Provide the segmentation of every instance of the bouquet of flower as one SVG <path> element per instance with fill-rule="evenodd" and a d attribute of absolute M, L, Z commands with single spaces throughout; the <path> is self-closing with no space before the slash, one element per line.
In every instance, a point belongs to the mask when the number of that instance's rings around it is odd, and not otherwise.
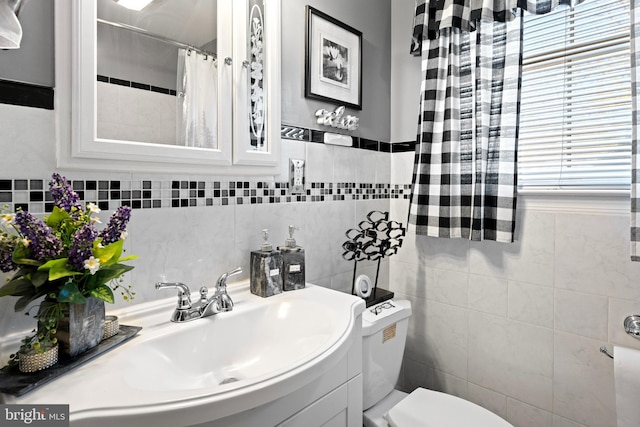
<path fill-rule="evenodd" d="M 132 210 L 127 206 L 121 206 L 112 215 L 106 227 L 99 231 L 95 225 L 101 223 L 97 215 L 101 210 L 91 202 L 83 210 L 79 197 L 71 188 L 66 179 L 55 172 L 49 185 L 54 204 L 53 212 L 42 221 L 26 211 L 19 210 L 13 214 L 3 211 L 0 217 L 0 272 L 16 272 L 0 290 L 0 296 L 19 296 L 15 306 L 15 311 L 21 311 L 38 298 L 45 296 L 50 303 L 47 309 L 36 316 L 41 328 L 34 335 L 24 339 L 21 350 L 40 350 L 43 346 L 56 343 L 55 333 L 58 321 L 62 316 L 64 304 L 83 304 L 89 296 L 110 303 L 114 303 L 114 291 L 120 288 L 123 299 L 130 300 L 135 294 L 130 287 L 120 285 L 121 275 L 135 268 L 121 263 L 137 258 L 133 255 L 121 258 L 127 225 Z"/>

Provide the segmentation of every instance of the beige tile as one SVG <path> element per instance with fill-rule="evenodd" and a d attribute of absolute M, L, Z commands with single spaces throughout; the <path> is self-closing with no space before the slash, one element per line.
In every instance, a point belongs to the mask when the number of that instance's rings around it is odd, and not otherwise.
<path fill-rule="evenodd" d="M 518 427 L 548 427 L 552 425 L 552 415 L 551 413 L 508 397 L 507 402 L 507 421 Z"/>
<path fill-rule="evenodd" d="M 468 273 L 449 270 L 437 269 L 433 269 L 433 280 L 427 283 L 428 291 L 427 290 L 428 299 L 432 299 L 439 302 L 457 306 L 463 308 L 467 308 L 468 302 Z"/>
<path fill-rule="evenodd" d="M 562 331 L 587 337 L 600 340 L 607 340 L 608 305 L 608 301 L 606 297 L 595 295 L 556 289 L 555 294 L 555 324 L 556 330 Z"/>
<path fill-rule="evenodd" d="M 553 334 L 552 330 L 478 312 L 469 312 L 468 380 L 476 384 L 514 398 L 547 411 L 552 409 L 553 342 Z"/>
<path fill-rule="evenodd" d="M 604 342 L 566 333 L 556 332 L 555 337 L 554 376 L 553 389 L 554 399 L 554 414 L 592 427 L 614 427 L 616 423 L 615 398 L 613 375 L 613 364 L 611 360 L 600 353 L 598 349 Z"/>
<path fill-rule="evenodd" d="M 501 417 L 506 419 L 507 411 L 507 399 L 505 395 L 496 392 L 477 385 L 470 382 L 468 384 L 468 400 L 487 409 Z"/>
<path fill-rule="evenodd" d="M 441 371 L 463 378 L 467 378 L 467 345 L 468 333 L 467 310 L 429 300 L 427 304 L 428 317 L 426 326 L 427 330 L 427 345 L 431 366 Z"/>
<path fill-rule="evenodd" d="M 556 287 L 571 290 L 630 300 L 640 300 L 640 263 L 630 261 L 629 238 L 629 220 L 628 215 L 565 214 L 557 216 L 556 257 L 555 282 Z"/>
<path fill-rule="evenodd" d="M 480 311 L 499 316 L 506 317 L 508 312 L 508 280 L 473 274 L 469 274 L 468 304 L 470 309 Z"/>
<path fill-rule="evenodd" d="M 471 249 L 469 267 L 471 273 L 519 281 L 547 286 L 553 286 L 554 252 L 554 214 L 534 212 L 526 212 L 521 220 L 521 231 L 516 242 L 509 244 L 488 241 L 478 242 L 471 242 Z"/>
<path fill-rule="evenodd" d="M 511 319 L 549 328 L 553 328 L 554 324 L 554 294 L 553 289 L 548 287 L 528 284 L 520 282 L 509 281 L 508 304 L 508 308 L 509 318 Z"/>

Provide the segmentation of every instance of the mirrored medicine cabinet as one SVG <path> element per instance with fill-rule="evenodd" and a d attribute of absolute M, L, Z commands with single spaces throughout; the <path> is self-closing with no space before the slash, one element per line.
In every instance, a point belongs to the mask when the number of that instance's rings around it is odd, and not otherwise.
<path fill-rule="evenodd" d="M 277 174 L 279 163 L 280 125 L 280 0 L 153 0 L 139 11 L 124 7 L 115 0 L 56 0 L 56 85 L 62 128 L 58 135 L 58 166 L 72 168 L 152 172 L 257 175 Z"/>

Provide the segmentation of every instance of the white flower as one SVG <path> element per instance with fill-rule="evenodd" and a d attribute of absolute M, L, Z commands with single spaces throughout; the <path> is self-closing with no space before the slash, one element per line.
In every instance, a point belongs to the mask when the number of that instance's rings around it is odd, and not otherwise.
<path fill-rule="evenodd" d="M 100 260 L 95 258 L 96 257 L 92 256 L 90 258 L 84 261 L 84 265 L 85 269 L 88 269 L 92 275 L 96 273 L 100 268 Z"/>
<path fill-rule="evenodd" d="M 28 247 L 30 243 L 30 240 L 26 239 L 28 238 L 23 238 L 21 239 L 20 239 L 22 243 L 25 247 Z"/>
<path fill-rule="evenodd" d="M 87 210 L 89 210 L 90 214 L 97 214 L 101 212 L 101 210 L 96 204 L 92 203 L 88 203 L 87 206 Z"/>
<path fill-rule="evenodd" d="M 12 223 L 14 219 L 15 215 L 16 214 L 3 214 L 1 215 L 0 216 L 0 220 L 3 226 L 6 226 Z"/>
<path fill-rule="evenodd" d="M 127 238 L 128 234 L 128 232 L 126 231 L 122 231 L 120 235 L 120 239 L 123 240 L 125 240 Z"/>

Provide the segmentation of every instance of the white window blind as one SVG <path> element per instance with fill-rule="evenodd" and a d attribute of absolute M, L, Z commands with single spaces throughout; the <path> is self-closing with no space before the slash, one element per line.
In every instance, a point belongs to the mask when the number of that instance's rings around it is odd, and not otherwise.
<path fill-rule="evenodd" d="M 524 53 L 523 59 L 518 174 L 519 187 L 525 189 L 628 189 L 630 185 L 631 137 L 631 96 L 629 40 L 629 0 L 588 0 L 574 8 L 560 7 L 554 12 L 544 15 L 525 14 L 523 43 Z"/>

